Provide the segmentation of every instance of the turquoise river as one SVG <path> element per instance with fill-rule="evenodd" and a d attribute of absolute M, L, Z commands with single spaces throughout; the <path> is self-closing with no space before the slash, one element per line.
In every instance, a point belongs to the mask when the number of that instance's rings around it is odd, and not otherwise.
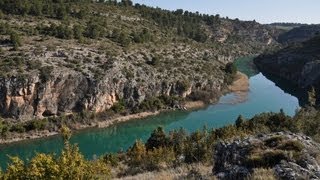
<path fill-rule="evenodd" d="M 136 139 L 146 140 L 154 129 L 159 126 L 163 127 L 168 131 L 182 127 L 191 132 L 202 128 L 206 126 L 209 128 L 217 128 L 234 123 L 235 120 L 240 114 L 247 118 L 253 117 L 256 114 L 263 112 L 277 112 L 281 109 L 291 117 L 299 107 L 299 102 L 297 98 L 285 92 L 268 79 L 262 74 L 256 71 L 252 64 L 252 58 L 241 58 L 236 61 L 238 69 L 248 75 L 250 83 L 250 90 L 246 96 L 239 97 L 235 94 L 228 94 L 220 98 L 218 103 L 196 111 L 183 111 L 167 112 L 153 117 L 125 122 L 103 129 L 90 129 L 77 132 L 73 134 L 71 142 L 78 144 L 81 152 L 89 159 L 102 155 L 108 152 L 116 152 L 120 150 L 125 150 L 133 144 Z M 4 145 L 0 145 L 0 167 L 5 168 L 9 160 L 7 155 L 18 156 L 24 159 L 30 159 L 36 152 L 47 153 L 59 153 L 63 145 L 61 136 L 54 136 L 52 137 L 34 140 L 29 140 L 21 142 L 8 144 Z"/>

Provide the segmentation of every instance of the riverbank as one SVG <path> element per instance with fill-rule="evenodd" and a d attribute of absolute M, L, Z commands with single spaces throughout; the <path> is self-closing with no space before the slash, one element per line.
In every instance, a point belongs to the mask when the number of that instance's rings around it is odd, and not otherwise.
<path fill-rule="evenodd" d="M 103 121 L 96 121 L 92 122 L 89 124 L 76 124 L 73 126 L 73 130 L 77 131 L 90 128 L 106 128 L 119 123 L 124 122 L 131 120 L 140 119 L 158 115 L 162 112 L 169 111 L 174 111 L 174 109 L 170 110 L 165 110 L 150 112 L 145 112 L 133 114 L 126 115 L 122 116 L 118 115 L 119 116 Z M 56 135 L 60 134 L 59 133 L 58 131 L 51 132 L 47 130 L 42 130 L 44 131 L 31 131 L 29 132 L 16 134 L 9 138 L 5 139 L 0 138 L 0 144 L 6 144 L 27 140 L 38 139 Z M 192 110 L 204 108 L 206 105 L 204 102 L 200 101 L 188 101 L 184 103 L 182 107 L 186 109 L 187 110 Z"/>
<path fill-rule="evenodd" d="M 158 115 L 162 112 L 167 111 L 175 111 L 173 109 L 165 110 L 150 112 L 144 112 L 135 114 L 131 114 L 123 116 L 116 115 L 116 117 L 102 121 L 94 121 L 89 124 L 82 124 L 78 123 L 73 126 L 73 130 L 77 131 L 90 128 L 105 128 L 109 127 L 118 123 L 125 122 L 131 120 L 140 119 Z M 236 101 L 238 102 L 246 100 L 246 98 L 249 88 L 249 83 L 248 78 L 244 73 L 238 72 L 233 83 L 229 86 L 227 92 L 229 93 L 234 92 L 237 96 Z M 0 139 L 0 144 L 7 144 L 24 140 L 37 139 L 57 135 L 60 133 L 56 131 L 51 132 L 47 130 L 42 131 L 32 131 L 24 133 L 17 134 L 10 137 L 6 139 Z M 208 105 L 202 101 L 187 101 L 181 104 L 181 109 L 190 110 L 194 110 L 203 108 Z"/>
<path fill-rule="evenodd" d="M 238 71 L 235 78 L 234 82 L 230 85 L 228 87 L 229 91 L 234 93 L 236 97 L 229 103 L 234 104 L 241 103 L 246 101 L 248 97 L 249 87 L 249 80 L 248 76 L 243 73 L 242 73 Z"/>

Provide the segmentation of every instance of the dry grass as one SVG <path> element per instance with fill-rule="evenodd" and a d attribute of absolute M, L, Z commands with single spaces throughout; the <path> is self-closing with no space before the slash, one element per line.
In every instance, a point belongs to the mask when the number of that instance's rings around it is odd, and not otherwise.
<path fill-rule="evenodd" d="M 206 179 L 210 179 L 214 180 L 216 179 L 212 174 L 212 166 L 207 166 L 198 164 L 195 164 L 191 165 L 185 165 L 175 168 L 167 169 L 159 171 L 147 172 L 131 176 L 120 177 L 116 179 L 127 180 L 147 180 L 152 179 L 161 180 L 165 180 L 186 179 L 200 179 L 198 178 Z"/>
<path fill-rule="evenodd" d="M 252 180 L 275 180 L 277 179 L 273 170 L 274 169 L 268 169 L 260 168 L 256 168 L 258 169 L 254 169 L 252 175 L 247 179 Z"/>

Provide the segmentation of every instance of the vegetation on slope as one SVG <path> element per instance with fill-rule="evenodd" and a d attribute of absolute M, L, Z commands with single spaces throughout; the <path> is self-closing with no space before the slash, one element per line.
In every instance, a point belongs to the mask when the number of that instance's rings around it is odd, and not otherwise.
<path fill-rule="evenodd" d="M 189 134 L 183 129 L 173 131 L 168 134 L 160 127 L 153 132 L 146 143 L 138 140 L 125 152 L 120 152 L 116 154 L 107 154 L 101 159 L 90 162 L 83 159 L 76 146 L 69 145 L 67 140 L 62 155 L 56 156 L 39 154 L 26 164 L 17 157 L 12 158 L 12 162 L 1 176 L 5 179 L 13 176 L 23 179 L 31 175 L 27 173 L 35 173 L 39 179 L 44 179 L 48 177 L 60 177 L 70 175 L 75 178 L 92 177 L 98 177 L 101 175 L 110 175 L 116 177 L 122 177 L 148 171 L 153 171 L 164 170 L 188 164 L 200 163 L 206 165 L 212 165 L 214 145 L 221 140 L 232 140 L 230 139 L 245 137 L 249 135 L 283 131 L 300 132 L 312 137 L 319 142 L 320 141 L 319 128 L 319 112 L 312 109 L 302 109 L 294 118 L 285 115 L 282 111 L 279 113 L 264 113 L 256 116 L 249 120 L 246 120 L 241 117 L 237 119 L 236 124 L 217 129 L 208 130 L 207 128 Z M 272 154 L 264 154 L 263 158 L 267 158 L 271 162 L 262 160 L 254 163 L 256 168 L 269 168 L 273 165 L 271 161 L 273 156 Z M 283 149 L 294 148 L 295 151 L 301 151 L 301 146 L 297 142 L 281 142 L 278 148 Z M 61 168 L 65 170 L 57 174 L 57 169 Z M 88 163 L 94 167 L 93 169 L 88 168 Z M 64 136 L 66 140 L 70 137 L 68 134 Z M 110 168 L 113 169 L 112 175 L 110 173 Z M 67 165 L 70 169 L 64 169 Z M 81 168 L 87 169 L 83 172 Z M 267 157 L 267 155 L 271 155 L 272 157 Z M 58 176 L 51 176 L 54 174 Z"/>
<path fill-rule="evenodd" d="M 226 73 L 226 64 L 240 56 L 259 53 L 269 48 L 276 48 L 279 44 L 274 40 L 279 31 L 253 21 L 242 21 L 235 19 L 222 18 L 218 15 L 208 15 L 181 10 L 171 11 L 153 8 L 138 4 L 133 5 L 132 1 L 116 1 L 60 0 L 46 0 L 16 1 L 0 0 L 0 6 L 0 60 L 0 114 L 11 121 L 60 116 L 71 113 L 80 113 L 84 111 L 97 112 L 101 113 L 109 110 L 114 105 L 123 105 L 112 109 L 124 114 L 123 106 L 133 112 L 139 112 L 143 110 L 173 107 L 172 101 L 160 98 L 164 95 L 172 99 L 183 99 L 187 96 L 193 100 L 205 100 L 209 102 L 215 102 L 225 89 L 226 85 L 232 81 L 232 73 Z"/>

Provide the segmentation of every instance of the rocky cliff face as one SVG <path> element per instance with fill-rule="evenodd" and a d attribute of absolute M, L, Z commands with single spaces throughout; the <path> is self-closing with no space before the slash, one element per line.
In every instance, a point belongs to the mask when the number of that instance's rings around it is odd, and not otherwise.
<path fill-rule="evenodd" d="M 184 98 L 197 91 L 206 91 L 212 94 L 213 101 L 220 96 L 225 85 L 224 79 L 226 75 L 222 68 L 225 66 L 222 62 L 230 62 L 234 57 L 225 57 L 221 56 L 220 61 L 207 61 L 200 59 L 205 52 L 198 49 L 192 50 L 187 46 L 175 51 L 185 51 L 183 55 L 174 59 L 172 52 L 168 52 L 168 54 L 162 54 L 163 59 L 160 59 L 157 65 L 150 65 L 145 62 L 153 59 L 148 53 L 148 50 L 143 51 L 136 51 L 136 53 L 119 55 L 112 60 L 104 58 L 96 62 L 89 62 L 85 55 L 81 55 L 77 54 L 77 60 L 81 65 L 81 71 L 63 66 L 54 66 L 51 68 L 44 66 L 42 70 L 33 70 L 22 75 L 18 74 L 0 78 L 0 107 L 2 116 L 27 120 L 35 117 L 39 118 L 59 115 L 67 113 L 78 112 L 86 110 L 96 112 L 102 112 L 108 109 L 120 100 L 124 100 L 129 107 L 133 108 L 146 99 L 163 95 L 170 96 L 178 96 Z M 57 57 L 54 52 L 45 52 L 48 54 L 43 57 L 34 56 L 30 54 L 30 61 L 45 62 L 49 60 L 55 62 L 69 58 L 75 59 L 74 55 L 65 53 L 62 57 Z M 91 52 L 91 56 L 96 57 L 101 57 L 98 53 Z M 96 67 L 93 73 L 91 67 Z M 170 49 L 175 47 L 167 47 Z M 197 66 L 193 66 L 196 62 Z"/>
<path fill-rule="evenodd" d="M 230 143 L 226 142 L 221 142 L 216 145 L 214 156 L 214 166 L 213 173 L 220 179 L 245 179 L 257 168 L 272 168 L 277 178 L 282 179 L 320 179 L 320 173 L 319 159 L 320 149 L 320 145 L 307 136 L 292 133 L 280 132 L 281 133 L 263 134 L 249 137 L 242 140 L 236 140 Z"/>
<path fill-rule="evenodd" d="M 320 81 L 320 74 L 319 70 L 320 66 L 320 37 L 316 37 L 312 39 L 303 43 L 297 45 L 293 45 L 286 48 L 280 50 L 274 53 L 261 55 L 254 60 L 255 63 L 262 71 L 270 73 L 290 81 L 295 84 L 303 88 L 307 88 L 307 89 L 311 86 L 318 86 Z"/>
<path fill-rule="evenodd" d="M 279 31 L 255 22 L 247 22 L 185 12 L 174 12 L 139 6 L 113 5 L 106 3 L 87 2 L 83 3 L 68 2 L 68 10 L 63 18 L 53 12 L 47 12 L 44 5 L 43 16 L 28 12 L 25 17 L 20 16 L 19 11 L 8 10 L 16 7 L 14 3 L 2 7 L 4 12 L 0 24 L 0 112 L 3 117 L 26 120 L 83 111 L 102 112 L 108 109 L 121 100 L 131 109 L 135 108 L 145 100 L 163 95 L 173 97 L 196 99 L 200 97 L 213 103 L 220 96 L 227 84 L 228 75 L 224 70 L 225 65 L 238 57 L 253 54 L 260 53 L 266 49 L 279 46 L 275 39 Z M 84 16 L 80 10 L 87 9 Z"/>
<path fill-rule="evenodd" d="M 278 41 L 283 44 L 287 44 L 300 43 L 309 40 L 314 37 L 320 33 L 320 25 L 303 25 L 305 26 L 298 27 L 291 30 L 287 32 L 283 33 L 279 36 Z"/>

